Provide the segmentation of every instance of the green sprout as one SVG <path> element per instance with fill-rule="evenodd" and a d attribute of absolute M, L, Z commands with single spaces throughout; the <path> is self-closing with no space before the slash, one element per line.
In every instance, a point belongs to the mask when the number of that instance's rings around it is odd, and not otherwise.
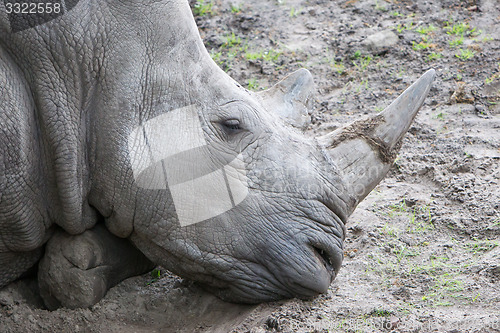
<path fill-rule="evenodd" d="M 240 13 L 242 9 L 241 6 L 242 5 L 231 4 L 230 7 L 231 8 L 231 12 L 235 14 Z"/>
<path fill-rule="evenodd" d="M 222 47 L 230 48 L 237 45 L 241 44 L 241 38 L 235 35 L 233 31 L 231 34 L 226 36 L 225 38 L 225 42 L 223 43 Z"/>
<path fill-rule="evenodd" d="M 440 59 L 444 56 L 440 53 L 437 53 L 434 52 L 430 53 L 427 57 L 428 61 L 431 61 Z"/>
<path fill-rule="evenodd" d="M 149 285 L 159 280 L 161 276 L 161 270 L 157 269 L 155 269 L 150 273 L 151 279 L 146 285 Z"/>
<path fill-rule="evenodd" d="M 261 59 L 265 61 L 274 62 L 276 62 L 281 54 L 281 52 L 270 49 L 270 50 L 266 51 L 254 52 L 245 52 L 244 57 L 248 60 L 257 60 Z"/>
<path fill-rule="evenodd" d="M 213 1 L 211 1 L 207 3 L 205 3 L 205 0 L 197 0 L 195 4 L 194 5 L 194 10 L 193 8 L 194 15 L 199 16 L 203 16 L 207 14 L 212 14 L 213 12 Z"/>
<path fill-rule="evenodd" d="M 445 29 L 447 34 L 452 35 L 464 36 L 465 35 L 471 35 L 475 33 L 476 29 L 477 28 L 470 28 L 469 24 L 465 22 L 461 22 L 451 25 L 452 22 L 445 22 Z"/>
<path fill-rule="evenodd" d="M 459 53 L 455 54 L 455 57 L 463 61 L 471 60 L 469 59 L 473 58 L 476 53 L 475 51 L 468 49 L 459 49 Z"/>
<path fill-rule="evenodd" d="M 426 50 L 426 49 L 434 47 L 435 45 L 431 43 L 429 43 L 425 40 L 421 41 L 422 42 L 417 43 L 414 41 L 412 41 L 412 49 L 416 51 Z"/>
<path fill-rule="evenodd" d="M 461 36 L 459 37 L 454 39 L 450 41 L 449 40 L 449 45 L 452 47 L 456 47 L 463 44 L 463 36 Z"/>
<path fill-rule="evenodd" d="M 364 56 L 366 57 L 358 58 L 356 59 L 358 60 L 353 61 L 353 65 L 361 72 L 363 72 L 369 65 L 372 59 L 371 56 Z"/>
<path fill-rule="evenodd" d="M 431 32 L 436 30 L 437 28 L 431 24 L 432 25 L 426 26 L 428 27 L 422 26 L 423 27 L 418 27 L 415 31 L 421 34 L 423 34 L 425 35 L 430 33 Z"/>
<path fill-rule="evenodd" d="M 259 84 L 256 79 L 251 79 L 248 81 L 247 88 L 250 90 L 254 90 L 254 91 L 258 89 L 259 88 Z"/>

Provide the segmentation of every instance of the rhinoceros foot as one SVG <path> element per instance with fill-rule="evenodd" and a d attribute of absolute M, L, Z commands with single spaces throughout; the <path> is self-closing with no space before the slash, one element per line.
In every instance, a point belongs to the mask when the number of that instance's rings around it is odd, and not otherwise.
<path fill-rule="evenodd" d="M 40 292 L 47 308 L 52 310 L 60 307 L 75 308 L 88 307 L 94 305 L 106 294 L 107 290 L 128 277 L 141 274 L 151 269 L 155 266 L 128 241 L 112 235 L 104 226 L 99 225 L 79 235 L 70 235 L 61 230 L 55 233 L 46 246 L 46 252 L 40 263 L 38 276 Z"/>

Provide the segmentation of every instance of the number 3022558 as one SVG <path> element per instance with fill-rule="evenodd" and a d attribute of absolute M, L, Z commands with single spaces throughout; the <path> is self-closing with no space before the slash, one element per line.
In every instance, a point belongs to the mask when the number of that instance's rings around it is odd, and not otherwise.
<path fill-rule="evenodd" d="M 60 3 L 43 2 L 37 3 L 26 2 L 24 3 L 5 3 L 7 14 L 45 14 L 43 13 L 50 14 L 55 13 L 57 14 L 61 12 L 62 8 Z"/>

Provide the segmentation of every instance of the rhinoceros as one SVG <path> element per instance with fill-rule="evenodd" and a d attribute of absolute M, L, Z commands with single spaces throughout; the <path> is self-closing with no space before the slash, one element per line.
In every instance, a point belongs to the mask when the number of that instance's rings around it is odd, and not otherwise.
<path fill-rule="evenodd" d="M 404 135 L 428 93 L 435 74 L 431 69 L 381 113 L 315 138 L 302 132 L 309 122 L 314 89 L 312 75 L 305 69 L 296 71 L 265 92 L 254 93 L 242 87 L 215 64 L 204 47 L 187 0 L 80 1 L 39 2 L 33 13 L 25 14 L 16 0 L 0 2 L 0 287 L 7 285 L 38 264 L 39 291 L 49 309 L 87 307 L 99 301 L 109 288 L 128 277 L 141 274 L 159 265 L 199 284 L 225 301 L 255 303 L 295 297 L 307 298 L 326 292 L 341 267 L 347 219 L 361 200 L 380 182 L 390 168 Z"/>

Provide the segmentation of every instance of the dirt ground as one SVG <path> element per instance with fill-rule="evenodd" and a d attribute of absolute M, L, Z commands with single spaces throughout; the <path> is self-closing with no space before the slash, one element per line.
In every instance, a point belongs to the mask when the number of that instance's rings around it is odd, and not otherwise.
<path fill-rule="evenodd" d="M 293 70 L 304 67 L 312 71 L 317 88 L 316 111 L 311 115 L 313 122 L 307 133 L 311 135 L 325 133 L 352 121 L 380 111 L 430 67 L 437 71 L 436 83 L 404 141 L 400 154 L 388 176 L 358 207 L 349 222 L 343 267 L 328 293 L 310 301 L 294 300 L 250 306 L 225 303 L 162 269 L 160 278 L 146 275 L 129 279 L 112 289 L 101 302 L 89 309 L 46 311 L 36 295 L 36 281 L 28 278 L 17 282 L 0 291 L 0 332 L 342 332 L 500 332 L 500 5 L 498 0 L 361 0 L 338 1 L 318 0 L 285 0 L 251 1 L 205 0 L 192 3 L 201 34 L 213 59 L 235 79 L 252 90 L 264 90 Z"/>

